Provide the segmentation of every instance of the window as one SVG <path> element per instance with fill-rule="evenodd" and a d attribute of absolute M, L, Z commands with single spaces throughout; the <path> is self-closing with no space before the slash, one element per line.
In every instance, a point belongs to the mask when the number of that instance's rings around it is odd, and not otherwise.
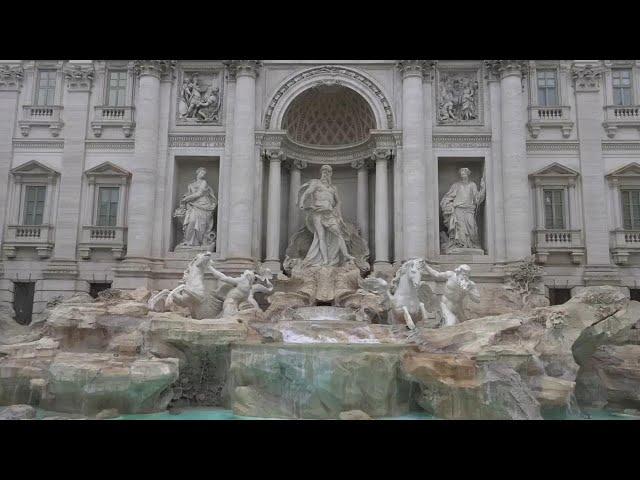
<path fill-rule="evenodd" d="M 119 197 L 119 187 L 99 187 L 98 202 L 97 226 L 116 226 Z"/>
<path fill-rule="evenodd" d="M 538 104 L 541 106 L 558 106 L 557 83 L 557 76 L 555 70 L 542 70 L 537 72 L 538 96 Z"/>
<path fill-rule="evenodd" d="M 127 82 L 127 71 L 110 71 L 108 77 L 108 95 L 107 102 L 108 106 L 125 106 L 126 102 L 125 98 Z"/>
<path fill-rule="evenodd" d="M 622 190 L 623 223 L 624 229 L 629 230 L 640 229 L 640 190 Z"/>
<path fill-rule="evenodd" d="M 41 106 L 49 106 L 54 105 L 54 101 L 56 84 L 56 70 L 38 70 L 38 81 L 37 90 L 36 105 Z"/>
<path fill-rule="evenodd" d="M 549 299 L 550 305 L 560 305 L 566 303 L 571 297 L 571 289 L 565 288 L 549 288 Z"/>
<path fill-rule="evenodd" d="M 565 229 L 564 208 L 564 190 L 558 189 L 544 189 L 544 196 L 545 226 L 546 229 Z"/>
<path fill-rule="evenodd" d="M 23 224 L 26 225 L 42 225 L 45 201 L 46 190 L 46 186 L 37 186 L 27 185 L 25 191 L 25 198 Z"/>
<path fill-rule="evenodd" d="M 614 69 L 612 73 L 613 97 L 614 105 L 623 106 L 632 105 L 631 80 L 631 69 Z"/>

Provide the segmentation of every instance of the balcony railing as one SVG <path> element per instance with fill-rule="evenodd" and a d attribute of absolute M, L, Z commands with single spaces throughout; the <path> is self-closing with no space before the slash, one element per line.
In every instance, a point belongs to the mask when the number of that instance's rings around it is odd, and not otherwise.
<path fill-rule="evenodd" d="M 134 125 L 134 106 L 128 106 L 114 107 L 110 106 L 95 106 L 94 119 L 91 124 L 91 127 L 95 136 L 100 137 L 105 126 L 111 126 L 122 127 L 125 136 L 128 137 L 131 135 Z"/>
<path fill-rule="evenodd" d="M 622 265 L 627 264 L 630 253 L 640 253 L 640 230 L 632 230 L 618 229 L 610 232 L 611 249 L 615 263 Z"/>
<path fill-rule="evenodd" d="M 79 251 L 82 258 L 90 258 L 91 250 L 96 249 L 111 249 L 115 258 L 122 258 L 126 245 L 126 240 L 127 228 L 114 226 L 82 226 L 82 232 L 81 241 L 79 245 Z"/>
<path fill-rule="evenodd" d="M 554 253 L 566 253 L 571 255 L 571 258 L 574 263 L 580 263 L 583 257 L 584 247 L 581 230 L 572 230 L 568 229 L 558 230 L 549 230 L 543 229 L 534 231 L 534 251 L 537 255 L 538 259 L 541 263 L 545 263 L 549 254 Z"/>
<path fill-rule="evenodd" d="M 10 258 L 14 258 L 17 247 L 35 248 L 38 254 L 41 258 L 47 258 L 50 254 L 53 247 L 54 233 L 54 227 L 50 225 L 8 225 L 5 239 L 3 244 L 4 252 Z"/>
<path fill-rule="evenodd" d="M 32 126 L 48 126 L 52 136 L 57 137 L 59 134 L 62 127 L 61 114 L 63 107 L 58 105 L 48 106 L 39 106 L 25 105 L 23 108 L 23 112 L 22 119 L 18 122 L 23 136 L 28 136 Z"/>
<path fill-rule="evenodd" d="M 603 124 L 609 138 L 614 138 L 619 127 L 631 127 L 636 128 L 640 127 L 640 106 L 616 106 L 610 105 L 605 107 L 605 121 Z"/>
<path fill-rule="evenodd" d="M 540 132 L 542 127 L 556 127 L 561 128 L 563 136 L 567 138 L 570 134 L 573 127 L 573 123 L 570 118 L 570 106 L 529 106 L 528 110 L 529 114 L 529 120 L 528 127 L 533 138 L 537 138 Z"/>

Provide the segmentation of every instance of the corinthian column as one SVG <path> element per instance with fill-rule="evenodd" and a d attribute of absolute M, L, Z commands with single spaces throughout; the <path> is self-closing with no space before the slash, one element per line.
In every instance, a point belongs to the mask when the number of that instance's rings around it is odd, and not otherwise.
<path fill-rule="evenodd" d="M 428 65 L 426 61 L 404 60 L 397 63 L 402 75 L 402 126 L 403 136 L 402 141 L 403 147 L 402 170 L 402 211 L 403 219 L 402 223 L 404 244 L 403 255 L 404 259 L 415 257 L 424 257 L 427 252 L 427 215 L 425 211 L 425 206 L 427 202 L 426 173 L 424 158 L 425 138 L 425 122 L 423 80 L 423 76 Z"/>
<path fill-rule="evenodd" d="M 526 159 L 526 137 L 525 124 L 523 116 L 523 94 L 522 81 L 523 71 L 525 67 L 523 61 L 513 60 L 497 60 L 486 63 L 500 78 L 501 102 L 501 129 L 502 171 L 504 198 L 504 210 L 506 237 L 506 261 L 515 261 L 531 255 L 531 229 L 529 197 L 528 170 Z"/>
<path fill-rule="evenodd" d="M 254 157 L 255 94 L 255 82 L 261 62 L 254 60 L 238 60 L 232 62 L 230 66 L 235 72 L 236 82 L 232 150 L 232 163 L 230 197 L 230 209 L 228 233 L 228 259 L 237 263 L 252 266 L 255 262 L 252 254 L 254 211 L 254 195 L 253 182 L 256 172 L 256 161 Z"/>
<path fill-rule="evenodd" d="M 284 155 L 280 149 L 266 152 L 265 156 L 269 163 L 269 179 L 268 202 L 266 247 L 266 255 L 265 264 L 272 272 L 276 273 L 280 271 L 280 260 L 279 253 L 281 224 L 280 226 L 281 214 L 281 165 Z"/>
<path fill-rule="evenodd" d="M 132 170 L 132 181 L 130 190 L 128 214 L 128 239 L 126 263 L 147 263 L 151 260 L 153 228 L 153 214 L 155 203 L 155 191 L 157 180 L 157 168 L 160 125 L 160 84 L 161 76 L 169 73 L 174 67 L 174 62 L 163 60 L 141 60 L 136 62 L 136 71 L 139 77 L 139 84 L 136 105 L 135 161 Z"/>
<path fill-rule="evenodd" d="M 371 157 L 375 162 L 375 256 L 374 269 L 377 271 L 390 267 L 389 258 L 389 209 L 388 202 L 389 198 L 388 189 L 388 161 L 391 151 L 382 149 L 376 149 Z"/>
<path fill-rule="evenodd" d="M 356 221 L 361 233 L 361 236 L 368 245 L 369 239 L 369 233 L 368 216 L 369 212 L 368 201 L 368 171 L 366 163 L 362 160 L 351 162 L 351 167 L 357 170 L 357 208 Z"/>
<path fill-rule="evenodd" d="M 297 205 L 298 195 L 301 184 L 301 170 L 307 167 L 307 162 L 295 160 L 291 163 L 290 178 L 289 201 L 288 230 L 288 235 L 289 239 L 300 227 L 300 210 Z"/>

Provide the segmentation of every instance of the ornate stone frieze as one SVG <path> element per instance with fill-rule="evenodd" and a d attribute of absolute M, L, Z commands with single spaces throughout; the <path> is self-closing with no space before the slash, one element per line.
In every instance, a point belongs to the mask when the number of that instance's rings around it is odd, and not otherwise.
<path fill-rule="evenodd" d="M 67 85 L 68 90 L 73 91 L 90 91 L 94 77 L 94 68 L 92 64 L 72 64 L 68 63 L 64 66 L 63 70 Z"/>
<path fill-rule="evenodd" d="M 442 125 L 459 124 L 476 124 L 481 122 L 482 103 L 481 94 L 481 84 L 478 70 L 439 70 L 437 76 L 437 123 Z"/>
<path fill-rule="evenodd" d="M 310 148 L 287 140 L 283 141 L 282 147 L 285 151 L 288 157 L 305 161 L 314 164 L 319 164 L 323 163 L 336 165 L 337 164 L 349 164 L 355 161 L 369 159 L 372 151 L 375 145 L 375 141 L 370 139 L 360 144 L 345 148 L 335 149 L 322 149 Z"/>
<path fill-rule="evenodd" d="M 602 72 L 602 67 L 588 64 L 586 65 L 574 65 L 570 68 L 576 91 L 596 91 L 600 89 L 600 83 Z"/>
<path fill-rule="evenodd" d="M 602 142 L 602 151 L 640 151 L 640 142 Z"/>
<path fill-rule="evenodd" d="M 225 145 L 225 134 L 211 135 L 200 135 L 187 134 L 183 135 L 169 135 L 169 147 L 172 148 L 188 147 L 223 148 Z"/>
<path fill-rule="evenodd" d="M 433 60 L 401 60 L 396 63 L 397 67 L 402 74 L 404 78 L 411 76 L 418 76 L 425 79 L 427 81 L 431 81 L 433 78 L 433 74 L 434 68 L 437 62 Z"/>
<path fill-rule="evenodd" d="M 13 148 L 16 150 L 62 150 L 64 146 L 64 140 L 54 140 L 50 141 L 44 140 L 37 140 L 33 141 L 23 140 L 13 140 Z"/>
<path fill-rule="evenodd" d="M 223 89 L 222 70 L 192 71 L 186 70 L 181 73 L 181 86 L 178 94 L 177 119 L 177 124 L 221 124 Z"/>
<path fill-rule="evenodd" d="M 111 151 L 115 151 L 128 150 L 133 151 L 135 147 L 134 141 L 101 141 L 89 140 L 85 142 L 85 146 L 87 150 Z"/>
<path fill-rule="evenodd" d="M 433 144 L 434 148 L 489 148 L 491 143 L 491 135 L 433 135 Z"/>
<path fill-rule="evenodd" d="M 380 160 L 389 160 L 393 154 L 393 150 L 389 149 L 381 148 L 375 148 L 372 153 L 371 158 L 373 161 Z"/>
<path fill-rule="evenodd" d="M 579 142 L 527 142 L 526 148 L 528 152 L 543 152 L 550 151 L 557 152 L 561 151 L 570 152 L 577 152 L 579 149 Z"/>
<path fill-rule="evenodd" d="M 394 125 L 393 115 L 391 105 L 382 91 L 376 86 L 374 82 L 362 74 L 354 70 L 341 66 L 334 66 L 333 65 L 316 67 L 303 71 L 286 81 L 276 92 L 273 96 L 267 107 L 265 115 L 265 128 L 270 129 L 271 119 L 275 108 L 282 97 L 287 91 L 300 82 L 308 79 L 312 77 L 324 77 L 323 81 L 325 82 L 330 79 L 337 83 L 341 77 L 357 81 L 366 87 L 380 102 L 384 110 L 387 121 L 387 128 L 391 129 Z"/>
<path fill-rule="evenodd" d="M 270 162 L 275 161 L 282 161 L 287 157 L 282 149 L 265 149 L 264 154 L 265 158 Z"/>
<path fill-rule="evenodd" d="M 512 75 L 525 76 L 528 70 L 528 65 L 526 61 L 522 60 L 486 60 L 485 63 L 486 68 L 489 74 L 501 78 Z"/>
<path fill-rule="evenodd" d="M 173 60 L 137 60 L 134 65 L 134 71 L 138 76 L 151 75 L 163 80 L 172 80 L 177 61 Z"/>
<path fill-rule="evenodd" d="M 0 65 L 0 89 L 5 91 L 10 90 L 19 90 L 21 86 L 22 82 L 23 74 L 23 70 L 22 66 L 18 65 L 5 65 Z"/>

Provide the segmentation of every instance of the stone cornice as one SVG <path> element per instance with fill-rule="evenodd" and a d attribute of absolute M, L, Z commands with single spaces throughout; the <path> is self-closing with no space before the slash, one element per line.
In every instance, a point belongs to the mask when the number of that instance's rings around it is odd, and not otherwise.
<path fill-rule="evenodd" d="M 573 152 L 578 152 L 579 148 L 579 142 L 527 142 L 526 147 L 527 152 L 539 152 L 552 151 L 556 152 L 560 151 Z"/>
<path fill-rule="evenodd" d="M 28 140 L 13 140 L 13 148 L 17 150 L 62 150 L 64 147 L 64 140 L 60 139 L 61 140 L 36 140 L 32 141 Z"/>
<path fill-rule="evenodd" d="M 87 150 L 99 150 L 103 151 L 122 150 L 128 150 L 133 151 L 135 147 L 134 141 L 123 141 L 107 140 L 103 141 L 99 140 L 88 140 L 84 143 Z"/>
<path fill-rule="evenodd" d="M 169 80 L 169 81 L 173 80 L 175 68 L 177 62 L 174 60 L 136 60 L 134 66 L 134 70 L 138 76 L 155 76 L 155 77 L 165 81 Z"/>
<path fill-rule="evenodd" d="M 93 64 L 73 64 L 67 63 L 63 68 L 64 75 L 67 82 L 67 89 L 70 91 L 90 91 L 93 82 L 95 70 L 94 69 Z"/>
<path fill-rule="evenodd" d="M 4 64 L 0 66 L 0 91 L 19 91 L 22 81 L 24 71 L 21 65 L 10 65 Z"/>
<path fill-rule="evenodd" d="M 521 77 L 525 76 L 528 69 L 528 65 L 526 61 L 522 60 L 486 60 L 485 63 L 486 68 L 489 74 L 502 79 L 512 75 Z"/>
<path fill-rule="evenodd" d="M 601 82 L 602 70 L 600 66 L 588 64 L 586 65 L 582 65 L 574 64 L 571 69 L 572 78 L 574 82 L 575 90 L 579 92 L 599 91 Z"/>
<path fill-rule="evenodd" d="M 470 135 L 433 135 L 432 143 L 434 148 L 489 148 L 491 145 L 491 135 L 489 134 L 481 135 L 483 134 L 474 134 Z"/>
<path fill-rule="evenodd" d="M 425 79 L 427 81 L 431 81 L 433 78 L 433 70 L 437 63 L 435 60 L 399 60 L 396 64 L 397 67 L 402 74 L 403 78 L 414 76 L 418 76 Z"/>
<path fill-rule="evenodd" d="M 169 148 L 201 147 L 210 148 L 224 148 L 225 144 L 225 135 L 223 134 L 206 135 L 186 134 L 170 134 L 168 144 Z"/>

